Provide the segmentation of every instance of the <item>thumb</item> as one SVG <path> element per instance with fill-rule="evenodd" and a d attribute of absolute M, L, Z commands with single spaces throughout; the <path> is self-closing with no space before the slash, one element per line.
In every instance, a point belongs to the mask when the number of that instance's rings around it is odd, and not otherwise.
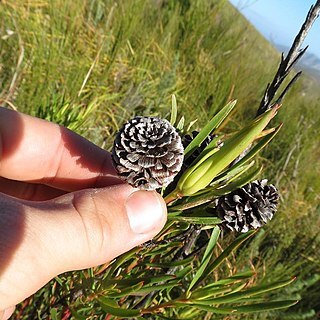
<path fill-rule="evenodd" d="M 166 220 L 166 206 L 159 194 L 155 192 L 137 190 L 127 185 L 119 185 L 103 189 L 92 189 L 76 192 L 49 202 L 54 203 L 51 212 L 46 212 L 46 216 L 42 215 L 43 224 L 49 220 L 51 222 L 50 229 L 46 234 L 46 239 L 49 247 L 54 255 L 59 255 L 64 263 L 55 262 L 62 271 L 81 269 L 98 265 L 111 260 L 134 247 L 151 239 L 162 229 Z M 58 243 L 52 245 L 52 241 L 60 236 Z M 64 252 L 61 252 L 62 247 Z"/>
<path fill-rule="evenodd" d="M 166 207 L 162 198 L 155 192 L 138 190 L 126 185 L 119 185 L 102 189 L 91 189 L 74 192 L 49 201 L 41 202 L 28 202 L 14 203 L 12 207 L 19 215 L 23 222 L 18 223 L 14 220 L 10 226 L 10 220 L 13 216 L 8 208 L 13 200 L 2 201 L 2 205 L 7 204 L 7 209 L 2 212 L 9 212 L 10 218 L 6 220 L 8 233 L 2 234 L 1 238 L 6 234 L 8 238 L 12 235 L 15 235 L 14 245 L 7 248 L 15 248 L 11 254 L 7 253 L 7 265 L 0 269 L 0 311 L 21 301 L 36 291 L 47 282 L 56 275 L 66 271 L 87 268 L 107 262 L 119 255 L 144 242 L 153 238 L 164 226 L 166 219 Z M 5 297 L 1 297 L 1 292 L 6 292 Z M 11 239 L 2 239 L 9 243 Z M 13 229 L 18 225 L 17 231 Z"/>

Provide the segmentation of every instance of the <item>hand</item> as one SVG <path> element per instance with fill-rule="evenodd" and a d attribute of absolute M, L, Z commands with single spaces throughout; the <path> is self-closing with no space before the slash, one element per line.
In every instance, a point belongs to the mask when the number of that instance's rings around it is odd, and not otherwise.
<path fill-rule="evenodd" d="M 117 256 L 154 237 L 164 225 L 166 218 L 166 207 L 163 200 L 156 192 L 140 191 L 120 182 L 112 166 L 110 154 L 69 130 L 52 123 L 25 115 L 0 107 L 0 311 L 0 319 L 8 319 L 14 310 L 14 306 L 35 292 L 55 276 L 66 271 L 88 268 L 110 261 Z"/>

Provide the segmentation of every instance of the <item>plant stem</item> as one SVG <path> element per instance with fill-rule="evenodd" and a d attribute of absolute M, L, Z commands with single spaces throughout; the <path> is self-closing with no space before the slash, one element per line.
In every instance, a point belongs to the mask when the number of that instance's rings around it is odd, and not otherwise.
<path fill-rule="evenodd" d="M 182 195 L 179 190 L 175 189 L 175 190 L 168 194 L 164 199 L 167 206 L 171 204 L 173 202 L 177 200 L 182 198 L 183 197 L 183 193 Z"/>
<path fill-rule="evenodd" d="M 261 102 L 257 112 L 257 117 L 272 107 L 272 100 L 274 99 L 275 95 L 285 78 L 286 78 L 293 67 L 306 51 L 308 47 L 301 49 L 302 44 L 314 22 L 318 17 L 320 13 L 320 0 L 318 0 L 310 9 L 304 22 L 299 32 L 295 38 L 286 58 L 282 52 L 280 64 L 272 82 L 268 84 Z M 281 101 L 288 90 L 298 78 L 301 74 L 301 72 L 298 72 L 286 87 L 280 95 L 276 102 L 277 103 L 281 103 Z"/>

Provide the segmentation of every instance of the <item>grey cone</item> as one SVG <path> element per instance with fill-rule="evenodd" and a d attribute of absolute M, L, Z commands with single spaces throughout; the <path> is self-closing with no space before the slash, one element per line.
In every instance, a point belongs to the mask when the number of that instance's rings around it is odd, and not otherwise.
<path fill-rule="evenodd" d="M 277 189 L 272 185 L 268 185 L 266 179 L 254 181 L 228 194 L 217 199 L 215 209 L 218 215 L 223 221 L 223 225 L 232 230 L 245 233 L 251 229 L 256 229 L 261 227 L 274 217 L 273 216 L 276 211 L 279 197 Z"/>
<path fill-rule="evenodd" d="M 120 130 L 116 137 L 112 152 L 112 156 L 115 167 L 121 178 L 131 185 L 146 190 L 152 190 L 166 186 L 173 180 L 175 175 L 180 171 L 183 161 L 183 155 L 184 151 L 180 137 L 173 126 L 167 120 L 154 117 L 135 117 L 124 125 Z"/>

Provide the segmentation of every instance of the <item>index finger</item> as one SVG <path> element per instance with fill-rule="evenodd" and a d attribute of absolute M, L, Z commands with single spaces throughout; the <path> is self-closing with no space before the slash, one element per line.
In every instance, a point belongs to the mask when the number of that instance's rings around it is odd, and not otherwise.
<path fill-rule="evenodd" d="M 105 186 L 120 183 L 119 179 L 112 164 L 110 153 L 100 148 L 79 135 L 65 128 L 53 123 L 26 115 L 9 109 L 0 108 L 0 176 L 14 180 L 42 183 L 68 191 L 78 190 L 84 188 Z"/>

